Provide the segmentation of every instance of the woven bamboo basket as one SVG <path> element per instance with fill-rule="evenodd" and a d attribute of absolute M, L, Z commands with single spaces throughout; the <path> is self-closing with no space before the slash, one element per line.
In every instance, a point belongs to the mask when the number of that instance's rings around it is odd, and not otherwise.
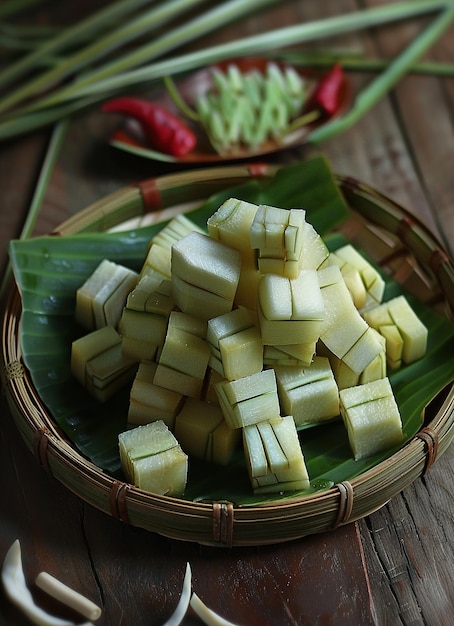
<path fill-rule="evenodd" d="M 21 300 L 17 288 L 13 286 L 4 314 L 2 335 L 4 364 L 4 386 L 13 417 L 26 444 L 42 467 L 70 490 L 90 504 L 125 523 L 144 528 L 170 538 L 223 547 L 261 545 L 288 541 L 308 535 L 331 530 L 359 519 L 378 509 L 426 472 L 448 447 L 454 437 L 454 382 L 446 388 L 426 408 L 424 422 L 419 432 L 389 458 L 356 477 L 310 495 L 256 505 L 238 506 L 229 501 L 195 502 L 147 493 L 125 482 L 113 478 L 82 456 L 71 442 L 61 432 L 41 400 L 22 361 L 20 341 Z M 351 218 L 341 226 L 352 243 L 360 241 L 362 247 L 381 267 L 420 299 L 452 320 L 454 308 L 454 263 L 430 231 L 405 209 L 376 191 L 350 178 L 337 176 L 338 182 L 351 209 Z M 200 202 L 213 193 L 256 177 L 272 178 L 279 168 L 265 165 L 236 165 L 167 175 L 121 189 L 89 207 L 61 225 L 54 234 L 61 236 L 84 232 L 100 232 L 123 225 L 130 227 L 164 219 L 194 203 Z"/>

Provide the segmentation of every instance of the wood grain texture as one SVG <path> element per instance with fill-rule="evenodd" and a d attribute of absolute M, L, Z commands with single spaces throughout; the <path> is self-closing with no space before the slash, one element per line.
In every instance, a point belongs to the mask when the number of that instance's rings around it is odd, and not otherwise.
<path fill-rule="evenodd" d="M 372 626 L 374 622 L 368 575 L 364 567 L 361 538 L 356 524 L 350 524 L 330 534 L 323 534 L 280 545 L 252 548 L 219 549 L 166 539 L 144 530 L 127 526 L 84 503 L 65 489 L 42 469 L 24 445 L 14 424 L 9 420 L 2 425 L 0 445 L 0 470 L 8 495 L 0 510 L 0 554 L 4 555 L 16 537 L 21 541 L 25 576 L 37 600 L 51 612 L 76 617 L 35 588 L 34 582 L 39 571 L 47 571 L 103 607 L 103 614 L 96 623 L 102 626 L 129 624 L 148 626 L 163 624 L 177 604 L 187 561 L 191 564 L 194 589 L 201 598 L 222 615 L 238 624 L 266 624 L 280 626 L 318 623 Z M 0 625 L 20 626 L 26 622 L 0 592 Z M 184 624 L 201 623 L 189 615 Z M 8 413 L 3 399 L 1 407 L 2 414 Z"/>
<path fill-rule="evenodd" d="M 380 624 L 433 624 L 448 626 L 452 623 L 453 595 L 453 523 L 452 490 L 446 488 L 454 479 L 454 454 L 451 446 L 442 459 L 431 468 L 426 477 L 416 482 L 395 498 L 380 511 L 359 522 L 378 618 Z"/>

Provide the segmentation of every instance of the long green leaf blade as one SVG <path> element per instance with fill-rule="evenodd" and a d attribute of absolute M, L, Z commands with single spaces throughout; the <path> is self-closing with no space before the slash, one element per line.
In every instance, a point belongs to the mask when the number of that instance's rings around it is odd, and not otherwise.
<path fill-rule="evenodd" d="M 157 62 L 131 71 L 120 73 L 87 85 L 76 92 L 67 90 L 55 93 L 55 100 L 60 101 L 67 97 L 76 98 L 82 95 L 105 94 L 110 92 L 144 84 L 165 76 L 188 71 L 235 56 L 255 55 L 281 48 L 284 41 L 286 46 L 303 43 L 383 24 L 446 8 L 446 1 L 416 0 L 412 2 L 403 2 L 359 11 L 286 27 L 240 39 Z"/>

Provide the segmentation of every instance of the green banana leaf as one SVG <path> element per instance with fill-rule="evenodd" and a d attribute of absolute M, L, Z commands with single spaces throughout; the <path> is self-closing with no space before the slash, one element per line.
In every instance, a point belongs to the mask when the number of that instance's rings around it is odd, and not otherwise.
<path fill-rule="evenodd" d="M 113 475 L 121 476 L 118 448 L 118 433 L 126 429 L 129 394 L 129 388 L 125 388 L 105 404 L 98 404 L 73 378 L 70 371 L 71 342 L 83 333 L 74 322 L 75 293 L 102 259 L 106 258 L 140 271 L 150 239 L 164 224 L 160 224 L 125 232 L 86 234 L 63 237 L 39 237 L 28 240 L 17 240 L 10 243 L 11 262 L 22 300 L 21 343 L 24 361 L 40 396 L 52 416 L 81 453 L 101 468 Z M 323 237 L 330 249 L 335 249 L 346 242 L 342 235 L 329 233 L 332 228 L 348 216 L 348 208 L 325 159 L 317 158 L 284 168 L 268 183 L 255 181 L 221 191 L 187 215 L 197 224 L 204 225 L 207 219 L 225 199 L 232 196 L 253 202 L 285 207 L 305 207 L 308 219 Z M 389 375 L 401 414 L 406 442 L 420 429 L 425 406 L 444 387 L 454 379 L 454 325 L 413 298 L 405 294 L 429 331 L 428 351 L 424 358 Z M 338 419 L 328 424 L 300 431 L 300 437 L 313 491 L 324 489 L 339 481 L 351 479 L 391 455 L 395 448 L 361 461 L 354 461 L 342 421 Z M 191 459 L 186 497 L 190 500 L 225 499 L 244 505 L 299 495 L 295 493 L 259 497 L 252 494 L 243 455 L 240 449 L 228 469 L 213 466 Z M 399 286 L 387 279 L 386 299 L 403 292 Z"/>

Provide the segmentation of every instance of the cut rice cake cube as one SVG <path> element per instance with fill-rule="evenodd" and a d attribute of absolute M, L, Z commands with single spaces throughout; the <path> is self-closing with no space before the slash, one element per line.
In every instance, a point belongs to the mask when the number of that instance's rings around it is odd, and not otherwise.
<path fill-rule="evenodd" d="M 345 283 L 352 297 L 355 306 L 358 310 L 362 310 L 365 306 L 367 301 L 367 294 L 366 287 L 362 279 L 359 269 L 347 262 L 339 256 L 332 252 L 329 257 L 329 263 L 337 265 L 340 270 Z"/>
<path fill-rule="evenodd" d="M 241 258 L 239 252 L 231 247 L 200 233 L 192 232 L 172 246 L 172 276 L 178 276 L 190 284 L 204 288 L 209 284 L 209 288 L 213 293 L 228 299 L 234 297 L 240 272 Z"/>
<path fill-rule="evenodd" d="M 240 276 L 234 300 L 234 307 L 242 306 L 255 311 L 257 304 L 257 288 L 261 273 L 257 270 L 256 259 L 256 252 L 250 247 L 250 227 L 257 209 L 257 205 L 234 198 L 228 198 L 207 221 L 208 232 L 211 237 L 239 251 L 241 255 L 241 267 Z"/>
<path fill-rule="evenodd" d="M 292 317 L 292 291 L 289 279 L 276 275 L 268 274 L 262 277 L 259 287 L 259 300 L 260 308 L 264 317 L 269 320 L 290 320 Z"/>
<path fill-rule="evenodd" d="M 171 278 L 171 250 L 170 246 L 166 247 L 162 247 L 153 243 L 149 248 L 139 276 L 142 277 L 148 274 L 152 271 L 166 278 Z"/>
<path fill-rule="evenodd" d="M 96 330 L 74 341 L 71 350 L 71 370 L 76 379 L 95 397 L 101 402 L 104 402 L 120 389 L 134 377 L 136 370 L 136 362 L 123 354 L 121 337 L 114 328 L 108 326 Z"/>
<path fill-rule="evenodd" d="M 145 277 L 149 277 L 156 281 L 160 282 L 164 280 L 169 279 L 169 276 L 160 272 L 154 268 L 149 265 L 144 264 L 139 275 L 139 280 Z"/>
<path fill-rule="evenodd" d="M 211 405 L 204 401 L 192 398 L 187 398 L 184 403 L 176 418 L 174 433 L 182 448 L 190 456 L 221 465 L 227 465 L 230 461 L 241 440 L 241 431 L 232 429 L 227 426 L 222 411 L 218 405 Z"/>
<path fill-rule="evenodd" d="M 87 362 L 86 367 L 86 387 L 89 392 L 101 402 L 105 402 L 118 391 L 128 384 L 133 380 L 136 370 L 137 365 L 135 360 L 126 357 L 122 351 L 121 342 Z"/>
<path fill-rule="evenodd" d="M 355 267 L 359 272 L 367 293 L 373 300 L 377 304 L 381 303 L 384 294 L 385 282 L 376 268 L 354 247 L 350 244 L 346 244 L 332 253 L 341 263 Z"/>
<path fill-rule="evenodd" d="M 387 363 L 385 347 L 382 352 L 364 369 L 360 376 L 359 384 L 363 384 L 384 378 L 387 376 Z"/>
<path fill-rule="evenodd" d="M 297 278 L 299 271 L 303 245 L 303 235 L 305 224 L 305 211 L 301 209 L 285 209 L 263 205 L 259 205 L 250 229 L 250 243 L 252 248 L 257 250 L 257 262 L 259 271 L 263 274 L 273 273 L 292 278 Z"/>
<path fill-rule="evenodd" d="M 427 347 L 427 339 L 428 333 L 427 329 L 410 306 L 405 296 L 398 296 L 387 302 L 389 314 L 403 339 L 402 356 L 403 363 L 413 363 L 425 355 Z"/>
<path fill-rule="evenodd" d="M 285 416 L 247 426 L 243 430 L 243 442 L 250 481 L 255 493 L 274 493 L 292 490 L 304 490 L 310 488 L 310 482 L 302 450 L 299 441 L 294 421 L 292 416 Z"/>
<path fill-rule="evenodd" d="M 308 319 L 300 320 L 293 319 L 285 320 L 271 320 L 267 318 L 259 306 L 258 313 L 259 324 L 263 345 L 282 346 L 287 344 L 304 343 L 315 343 L 317 340 L 310 340 L 319 334 L 320 320 L 312 320 Z"/>
<path fill-rule="evenodd" d="M 382 301 L 383 296 L 384 292 L 385 284 L 383 279 L 375 268 L 370 266 L 360 271 L 362 277 L 365 284 L 368 295 L 372 298 L 374 302 L 379 303 Z"/>
<path fill-rule="evenodd" d="M 184 214 L 180 213 L 171 219 L 157 234 L 153 236 L 150 242 L 150 245 L 155 245 L 170 250 L 174 243 L 193 231 L 203 233 L 203 230 L 196 223 L 191 220 Z"/>
<path fill-rule="evenodd" d="M 334 377 L 339 390 L 355 386 L 360 384 L 360 375 L 354 371 L 341 359 L 331 353 L 329 357 L 330 362 Z"/>
<path fill-rule="evenodd" d="M 151 273 L 140 277 L 136 285 L 128 295 L 125 305 L 127 307 L 134 310 L 145 311 L 147 310 L 146 305 L 147 300 L 150 294 L 154 292 L 161 284 L 165 279 L 157 272 L 155 273 Z"/>
<path fill-rule="evenodd" d="M 391 368 L 396 369 L 400 366 L 402 361 L 408 364 L 423 357 L 427 349 L 428 330 L 418 317 L 403 294 L 364 312 L 364 317 L 370 325 L 386 338 L 386 350 L 388 362 Z"/>
<path fill-rule="evenodd" d="M 276 376 L 280 405 L 283 412 L 293 416 L 296 426 L 301 426 L 311 424 L 322 423 L 339 415 L 339 391 L 329 361 L 326 357 L 316 356 L 312 364 L 305 368 L 289 366 L 278 366 L 274 368 Z"/>
<path fill-rule="evenodd" d="M 311 364 L 315 355 L 318 343 L 316 342 L 309 342 L 305 343 L 290 344 L 281 346 L 274 346 L 281 349 L 285 353 L 292 357 L 296 358 L 300 363 L 307 366 Z"/>
<path fill-rule="evenodd" d="M 173 218 L 155 235 L 151 238 L 146 258 L 142 267 L 141 276 L 149 273 L 151 268 L 168 278 L 171 278 L 171 248 L 174 243 L 192 231 L 203 232 L 202 229 L 183 214 L 179 214 Z"/>
<path fill-rule="evenodd" d="M 132 385 L 130 393 L 128 416 L 128 426 L 134 426 L 149 423 L 153 421 L 162 420 L 173 432 L 175 424 L 175 419 L 180 409 L 184 399 L 183 395 L 176 391 L 167 389 L 154 384 L 153 381 L 157 366 L 156 362 L 149 362 L 143 361 L 139 366 Z"/>
<path fill-rule="evenodd" d="M 251 260 L 242 258 L 242 262 L 240 276 L 234 300 L 234 307 L 238 307 L 242 306 L 253 312 L 257 311 L 258 291 L 258 286 L 262 275 L 256 267 L 256 262 L 255 257 Z"/>
<path fill-rule="evenodd" d="M 177 497 L 183 495 L 186 488 L 188 464 L 188 457 L 179 445 L 178 446 L 138 460 L 134 462 L 134 484 L 139 488 L 148 492 L 156 494 Z"/>
<path fill-rule="evenodd" d="M 377 335 L 375 329 L 368 327 L 355 344 L 342 357 L 343 361 L 356 372 L 362 374 L 371 363 L 379 356 L 383 353 L 383 343 Z"/>
<path fill-rule="evenodd" d="M 158 363 L 198 378 L 204 379 L 210 355 L 209 347 L 205 341 L 189 332 L 175 328 L 169 324 L 164 345 L 160 354 Z"/>
<path fill-rule="evenodd" d="M 126 476 L 127 480 L 137 487 L 146 491 L 160 495 L 179 496 L 183 495 L 185 490 L 187 481 L 188 457 L 183 451 L 177 440 L 162 420 L 145 425 L 136 427 L 118 435 L 121 466 Z"/>
<path fill-rule="evenodd" d="M 374 334 L 377 341 L 381 344 L 382 348 L 380 352 L 363 370 L 360 375 L 359 384 L 363 384 L 387 377 L 387 367 L 386 344 L 386 340 L 379 332 L 370 327 L 369 332 Z"/>
<path fill-rule="evenodd" d="M 172 285 L 169 279 L 160 280 L 155 277 L 144 275 L 139 281 L 128 297 L 126 303 L 127 308 L 148 313 L 154 313 L 162 315 L 168 318 L 175 305 L 172 295 Z"/>
<path fill-rule="evenodd" d="M 142 360 L 153 360 L 164 343 L 168 321 L 167 317 L 159 314 L 149 313 L 130 309 L 125 307 L 122 314 L 119 324 L 119 332 L 122 338 L 122 346 L 124 354 L 134 359 L 139 362 Z"/>
<path fill-rule="evenodd" d="M 389 449 L 401 443 L 403 439 L 402 424 L 398 407 L 388 377 L 375 381 L 349 388 L 340 391 L 340 405 L 341 415 L 346 427 L 349 441 L 355 460 L 366 458 Z"/>
<path fill-rule="evenodd" d="M 228 465 L 232 460 L 232 458 L 236 450 L 241 446 L 241 429 L 231 429 L 228 425 L 225 419 L 224 419 L 212 434 L 211 441 L 211 462 L 221 465 Z"/>
<path fill-rule="evenodd" d="M 207 223 L 208 232 L 211 237 L 240 251 L 242 255 L 245 254 L 255 259 L 255 254 L 251 248 L 250 243 L 250 229 L 259 206 L 236 198 L 229 198 L 221 205 L 213 215 L 208 218 Z"/>
<path fill-rule="evenodd" d="M 209 365 L 229 380 L 237 379 L 261 371 L 263 367 L 263 348 L 261 335 L 254 322 L 250 313 L 244 308 L 239 308 L 220 316 L 210 319 L 207 326 L 207 340 L 210 346 L 211 352 Z"/>
<path fill-rule="evenodd" d="M 302 232 L 305 222 L 305 211 L 301 209 L 286 209 L 274 207 L 266 205 L 260 205 L 257 210 L 250 228 L 250 243 L 252 248 L 260 250 L 273 249 L 282 252 L 282 258 L 288 258 L 289 252 L 291 260 L 298 260 L 301 254 L 302 246 Z"/>
<path fill-rule="evenodd" d="M 249 311 L 242 306 L 223 315 L 210 319 L 207 324 L 207 328 L 206 337 L 208 342 L 214 351 L 220 356 L 220 350 L 219 341 L 223 338 L 249 328 L 255 324 Z"/>
<path fill-rule="evenodd" d="M 345 264 L 341 269 L 341 273 L 343 277 L 347 287 L 349 290 L 356 308 L 361 311 L 366 306 L 367 300 L 367 291 L 360 274 L 359 270 L 355 267 L 349 264 Z"/>
<path fill-rule="evenodd" d="M 117 266 L 115 274 L 98 292 L 94 297 L 92 303 L 95 322 L 95 327 L 100 328 L 104 326 L 117 326 L 128 295 L 137 283 L 138 278 L 138 274 L 128 268 L 121 266 Z"/>
<path fill-rule="evenodd" d="M 304 235 L 306 224 L 305 218 L 306 214 L 305 209 L 290 209 L 289 211 L 288 224 L 284 232 L 284 246 L 285 248 L 287 261 L 297 262 L 299 267 L 302 256 L 304 240 Z"/>
<path fill-rule="evenodd" d="M 174 433 L 183 449 L 191 456 L 204 460 L 210 460 L 211 454 L 211 437 L 212 433 L 224 419 L 221 409 L 217 406 L 210 406 L 202 400 L 191 398 L 187 398 L 179 411 L 176 421 Z"/>
<path fill-rule="evenodd" d="M 342 358 L 348 351 L 360 338 L 368 328 L 368 324 L 364 321 L 355 307 L 352 299 L 343 279 L 339 268 L 333 265 L 318 271 L 321 291 L 325 314 L 321 327 L 320 338 L 330 351 L 334 353 L 337 357 Z"/>
<path fill-rule="evenodd" d="M 427 345 L 428 331 L 426 327 L 420 320 L 404 296 L 399 296 L 387 302 L 388 311 L 394 323 L 403 339 L 402 359 L 406 364 L 411 363 L 423 357 L 426 353 Z"/>
<path fill-rule="evenodd" d="M 118 438 L 120 458 L 125 475 L 130 480 L 133 476 L 133 470 L 132 463 L 137 460 L 172 448 L 179 444 L 177 439 L 164 422 L 159 420 L 150 424 L 138 426 L 123 432 L 119 434 Z"/>
<path fill-rule="evenodd" d="M 360 372 L 354 371 L 344 360 L 339 358 L 329 351 L 327 353 L 336 382 L 339 389 L 343 389 L 387 377 L 387 371 L 386 344 L 383 337 L 374 329 L 370 328 L 369 331 L 375 334 L 376 340 L 381 344 L 382 348 L 375 358 Z"/>
<path fill-rule="evenodd" d="M 364 318 L 370 326 L 374 328 L 379 332 L 382 326 L 390 326 L 394 324 L 389 312 L 387 302 L 381 304 L 371 308 L 363 313 Z"/>
<path fill-rule="evenodd" d="M 292 319 L 304 319 L 321 320 L 324 316 L 324 307 L 316 270 L 301 270 L 297 278 L 290 280 L 290 284 L 292 296 Z M 316 338 L 318 341 L 318 332 Z"/>
<path fill-rule="evenodd" d="M 219 403 L 229 428 L 239 428 L 271 419 L 279 414 L 280 409 L 275 374 L 273 370 L 264 370 L 260 372 L 234 381 L 222 380 L 214 386 L 219 399 Z"/>
<path fill-rule="evenodd" d="M 300 269 L 319 269 L 327 259 L 329 255 L 329 250 L 321 237 L 310 223 L 306 221 L 303 233 L 303 249 L 300 264 Z"/>
<path fill-rule="evenodd" d="M 241 264 L 241 255 L 238 251 L 210 237 L 196 232 L 191 232 L 172 246 L 172 261 L 173 293 L 177 306 L 183 311 L 207 320 L 232 309 L 235 296 L 240 276 Z"/>
<path fill-rule="evenodd" d="M 206 373 L 211 352 L 208 344 L 205 339 L 206 333 L 206 323 L 201 320 L 187 314 L 177 311 L 173 311 L 170 316 L 164 343 L 158 358 L 158 362 L 153 382 L 158 385 L 171 389 L 192 397 L 200 397 Z"/>
<path fill-rule="evenodd" d="M 299 344 L 279 345 L 272 346 L 268 345 L 264 345 L 263 358 L 263 364 L 273 367 L 276 365 L 286 365 L 303 367 L 311 364 L 315 354 L 317 343 L 315 342 L 311 342 L 309 343 Z"/>
<path fill-rule="evenodd" d="M 223 297 L 203 288 L 189 284 L 176 275 L 172 280 L 173 295 L 179 309 L 190 315 L 199 317 L 205 321 L 228 312 L 232 309 L 234 301 Z"/>
<path fill-rule="evenodd" d="M 392 324 L 388 325 L 384 325 L 380 326 L 380 333 L 383 337 L 386 343 L 386 350 L 387 362 L 390 368 L 395 370 L 400 368 L 402 364 L 403 349 L 404 345 L 404 340 L 396 325 Z"/>
<path fill-rule="evenodd" d="M 225 377 L 230 380 L 238 379 L 261 371 L 263 367 L 263 348 L 262 339 L 259 331 L 254 325 L 249 328 L 245 329 L 227 337 L 222 338 L 219 343 L 220 349 L 222 367 Z"/>
<path fill-rule="evenodd" d="M 268 461 L 260 434 L 256 424 L 252 424 L 243 428 L 242 430 L 243 442 L 248 468 L 248 471 L 251 482 L 254 486 L 254 481 L 259 477 L 266 476 L 269 472 L 269 468 Z"/>
<path fill-rule="evenodd" d="M 303 365 L 294 357 L 292 357 L 284 352 L 276 346 L 265 345 L 263 352 L 263 365 L 273 368 L 278 365 L 285 365 L 292 366 Z"/>
<path fill-rule="evenodd" d="M 281 218 L 272 224 L 271 212 L 280 216 L 280 210 L 276 208 L 265 205 L 259 205 L 255 214 L 254 219 L 250 227 L 250 244 L 251 248 L 259 250 L 270 246 L 266 246 L 267 236 L 267 210 L 269 215 L 268 219 L 270 228 L 268 235 L 270 242 L 273 235 L 275 241 L 280 238 L 280 241 L 274 247 L 283 249 L 284 220 L 287 221 L 287 216 Z M 275 227 L 273 233 L 272 230 L 273 226 Z"/>
<path fill-rule="evenodd" d="M 356 374 L 360 374 L 365 368 L 382 350 L 382 345 L 373 333 L 369 333 L 370 327 L 360 314 L 354 305 L 351 295 L 347 288 L 337 265 L 332 265 L 318 271 L 322 297 L 325 313 L 320 333 L 320 338 L 327 348 L 336 356 L 344 361 Z"/>
<path fill-rule="evenodd" d="M 402 355 L 404 344 L 403 338 L 391 317 L 388 310 L 388 304 L 385 302 L 363 312 L 364 320 L 384 338 L 386 347 L 386 357 L 387 363 L 391 369 L 399 369 L 402 364 Z"/>
<path fill-rule="evenodd" d="M 121 338 L 117 332 L 113 327 L 108 326 L 104 328 L 93 331 L 73 341 L 71 347 L 71 371 L 74 377 L 84 386 L 86 385 L 86 365 L 89 360 L 110 349 L 111 347 L 121 343 Z"/>
<path fill-rule="evenodd" d="M 157 275 L 144 275 L 128 297 L 119 325 L 119 330 L 123 338 L 123 349 L 126 354 L 139 360 L 152 360 L 159 354 L 165 339 L 169 317 L 175 306 L 172 294 L 171 280 L 162 279 Z"/>
<path fill-rule="evenodd" d="M 297 279 L 292 279 L 271 275 L 264 276 L 261 281 L 260 290 L 260 302 L 263 313 L 270 319 L 298 319 L 310 319 L 319 320 L 323 317 L 324 311 L 316 270 L 302 270 Z"/>
<path fill-rule="evenodd" d="M 316 270 L 302 270 L 297 278 L 293 279 L 271 274 L 264 275 L 259 284 L 259 298 L 258 317 L 262 340 L 265 345 L 284 345 L 316 342 L 319 338 L 325 312 Z"/>
<path fill-rule="evenodd" d="M 86 329 L 93 330 L 107 326 L 116 327 L 129 293 L 134 287 L 138 280 L 138 274 L 128 268 L 105 259 L 97 267 L 85 282 L 76 292 L 76 301 L 75 316 L 76 322 Z"/>
<path fill-rule="evenodd" d="M 204 380 L 186 373 L 177 370 L 158 362 L 158 364 L 153 381 L 155 385 L 161 386 L 167 389 L 174 390 L 180 392 L 182 395 L 195 398 L 201 398 L 203 393 Z"/>
<path fill-rule="evenodd" d="M 172 311 L 169 317 L 169 326 L 176 329 L 187 332 L 197 337 L 205 339 L 207 331 L 207 323 L 199 318 L 192 316 L 180 311 Z"/>

